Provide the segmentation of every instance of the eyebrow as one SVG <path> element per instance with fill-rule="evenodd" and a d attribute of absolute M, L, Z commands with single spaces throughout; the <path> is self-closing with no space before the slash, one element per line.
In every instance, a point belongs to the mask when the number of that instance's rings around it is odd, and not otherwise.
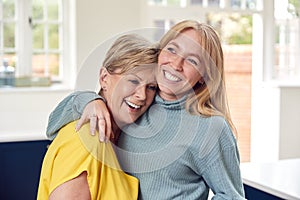
<path fill-rule="evenodd" d="M 134 76 L 140 80 L 143 80 L 141 77 L 134 73 L 129 73 L 126 75 L 130 75 Z"/>
<path fill-rule="evenodd" d="M 131 74 L 134 76 L 141 80 L 143 79 L 136 74 Z"/>
<path fill-rule="evenodd" d="M 157 86 L 157 81 L 155 77 L 154 76 L 153 80 L 149 80 L 148 79 L 147 84 L 156 84 Z M 141 81 L 145 80 L 143 79 L 145 78 L 142 78 L 136 74 L 132 73 L 128 73 L 128 75 L 132 75 L 136 77 Z"/>

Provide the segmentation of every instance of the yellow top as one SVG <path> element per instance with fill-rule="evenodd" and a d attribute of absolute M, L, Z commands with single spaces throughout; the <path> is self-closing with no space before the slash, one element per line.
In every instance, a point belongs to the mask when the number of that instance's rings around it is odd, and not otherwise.
<path fill-rule="evenodd" d="M 76 121 L 75 121 L 68 124 L 60 130 L 58 135 L 49 147 L 44 159 L 41 173 L 37 200 L 46 200 L 54 189 L 63 183 L 76 177 L 86 170 L 87 174 L 87 177 L 91 195 L 93 200 L 108 199 L 137 199 L 138 195 L 138 181 L 136 178 L 125 173 L 121 170 L 111 143 L 100 143 L 97 136 L 91 136 L 89 132 L 89 125 L 87 124 L 82 127 L 79 132 L 75 132 L 75 127 Z"/>

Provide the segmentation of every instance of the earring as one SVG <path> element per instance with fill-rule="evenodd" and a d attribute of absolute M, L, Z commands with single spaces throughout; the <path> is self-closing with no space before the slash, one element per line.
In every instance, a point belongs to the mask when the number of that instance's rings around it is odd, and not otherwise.
<path fill-rule="evenodd" d="M 104 85 L 102 88 L 103 91 L 107 91 L 107 89 Z"/>
<path fill-rule="evenodd" d="M 199 81 L 200 85 L 203 85 L 204 83 L 205 82 L 203 76 Z"/>

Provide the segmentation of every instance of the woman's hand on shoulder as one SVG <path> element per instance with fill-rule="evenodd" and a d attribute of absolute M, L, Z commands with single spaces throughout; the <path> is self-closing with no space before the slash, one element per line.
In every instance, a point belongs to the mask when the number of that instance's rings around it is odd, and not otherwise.
<path fill-rule="evenodd" d="M 87 104 L 80 119 L 79 120 L 76 125 L 76 131 L 78 131 L 83 125 L 89 121 L 90 123 L 90 131 L 91 135 L 95 135 L 96 129 L 99 133 L 99 138 L 100 142 L 104 142 L 108 141 L 110 137 L 114 137 L 112 130 L 110 114 L 106 105 L 102 100 L 98 99 L 94 100 Z"/>

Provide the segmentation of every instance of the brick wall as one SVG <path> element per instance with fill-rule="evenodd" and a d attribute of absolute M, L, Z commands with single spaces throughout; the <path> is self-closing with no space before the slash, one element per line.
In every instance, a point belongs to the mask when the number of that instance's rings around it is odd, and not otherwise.
<path fill-rule="evenodd" d="M 223 46 L 224 54 L 224 60 L 225 74 L 228 98 L 230 108 L 233 121 L 237 129 L 238 135 L 238 144 L 240 152 L 241 162 L 246 162 L 250 161 L 250 150 L 251 118 L 251 86 L 252 64 L 252 45 L 227 45 Z"/>

